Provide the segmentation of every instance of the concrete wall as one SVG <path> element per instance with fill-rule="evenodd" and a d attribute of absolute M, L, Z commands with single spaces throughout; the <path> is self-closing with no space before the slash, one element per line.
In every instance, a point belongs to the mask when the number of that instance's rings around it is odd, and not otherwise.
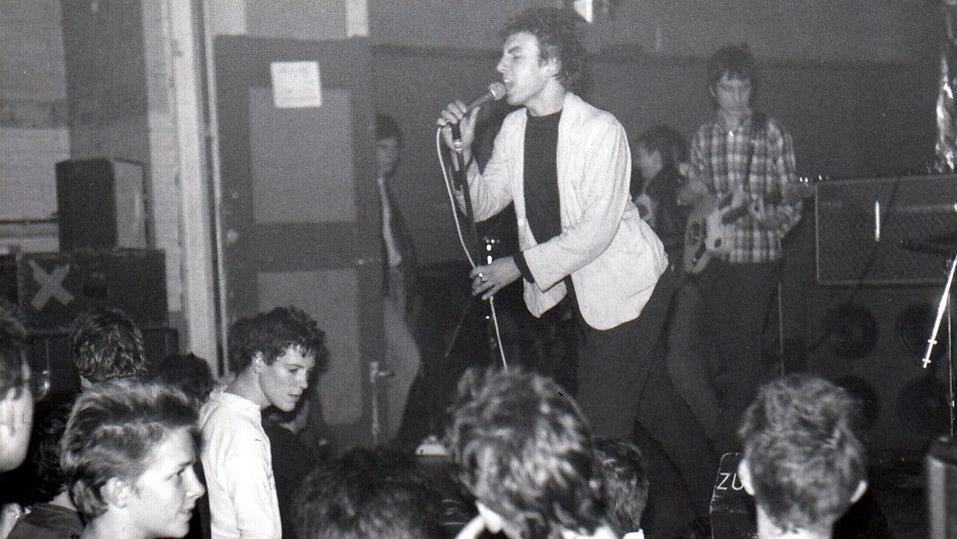
<path fill-rule="evenodd" d="M 54 164 L 69 157 L 70 136 L 67 126 L 64 52 L 60 22 L 61 14 L 59 0 L 3 0 L 0 4 L 0 219 L 42 219 L 50 217 L 56 210 Z M 55 248 L 55 229 L 53 229 L 51 245 Z"/>

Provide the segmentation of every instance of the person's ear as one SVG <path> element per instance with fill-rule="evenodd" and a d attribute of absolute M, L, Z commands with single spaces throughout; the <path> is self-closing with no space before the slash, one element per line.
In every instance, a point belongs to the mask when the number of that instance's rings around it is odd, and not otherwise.
<path fill-rule="evenodd" d="M 259 373 L 265 368 L 266 364 L 263 353 L 261 352 L 256 352 L 252 358 L 252 364 L 254 372 Z"/>
<path fill-rule="evenodd" d="M 850 500 L 851 504 L 856 503 L 864 494 L 868 488 L 868 484 L 866 480 L 862 480 L 858 483 L 857 487 L 852 495 Z"/>
<path fill-rule="evenodd" d="M 557 76 L 561 69 L 561 62 L 559 59 L 552 57 L 547 60 L 546 63 L 547 73 L 551 76 Z"/>
<path fill-rule="evenodd" d="M 737 475 L 742 484 L 749 495 L 754 496 L 754 492 L 751 474 L 747 459 L 742 457 L 737 469 Z"/>
<path fill-rule="evenodd" d="M 125 480 L 117 477 L 112 477 L 101 487 L 100 492 L 103 499 L 109 506 L 120 508 L 126 507 L 130 498 L 133 493 L 132 485 Z"/>

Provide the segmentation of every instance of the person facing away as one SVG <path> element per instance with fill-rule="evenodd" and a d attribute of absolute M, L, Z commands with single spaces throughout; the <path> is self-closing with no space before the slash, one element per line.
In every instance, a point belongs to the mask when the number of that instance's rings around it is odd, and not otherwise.
<path fill-rule="evenodd" d="M 129 377 L 142 378 L 147 372 L 144 343 L 141 331 L 132 319 L 119 309 L 110 307 L 97 307 L 79 315 L 74 322 L 70 336 L 71 359 L 79 376 L 82 388 L 88 387 L 92 384 L 112 379 Z"/>
<path fill-rule="evenodd" d="M 197 411 L 190 400 L 182 392 L 164 385 L 124 379 L 92 385 L 79 395 L 68 420 L 61 447 L 61 464 L 70 497 L 86 525 L 80 539 L 146 539 L 184 536 L 188 531 L 193 508 L 204 490 L 194 471 L 199 439 Z"/>
<path fill-rule="evenodd" d="M 755 401 L 745 410 L 738 433 L 743 444 L 744 454 L 738 468 L 738 475 L 747 492 L 754 497 L 757 509 L 757 526 L 760 539 L 798 538 L 805 539 L 830 539 L 835 521 L 863 495 L 867 487 L 865 449 L 853 430 L 857 404 L 846 391 L 830 382 L 811 375 L 791 374 L 761 386 Z"/>
<path fill-rule="evenodd" d="M 533 538 L 563 539 L 606 538 L 618 537 L 616 525 L 607 513 L 602 480 L 589 427 L 577 404 L 548 377 L 514 368 L 507 371 L 490 369 L 483 374 L 473 369 L 467 372 L 460 382 L 450 424 L 445 436 L 460 482 L 473 497 L 479 514 L 457 535 L 458 539 L 472 539 L 485 532 L 505 534 L 510 539 Z"/>
<path fill-rule="evenodd" d="M 273 310 L 234 322 L 229 331 L 229 364 L 236 377 L 227 387 L 213 392 L 201 411 L 200 420 L 203 435 L 202 464 L 208 488 L 211 538 L 280 538 L 282 526 L 272 463 L 270 442 L 262 424 L 262 411 L 271 406 L 287 412 L 293 410 L 309 386 L 311 373 L 316 366 L 322 367 L 325 357 L 324 334 L 307 314 L 293 307 L 278 307 Z"/>
<path fill-rule="evenodd" d="M 716 342 L 718 368 L 716 384 L 722 396 L 716 443 L 720 451 L 733 451 L 738 448 L 734 432 L 738 421 L 762 381 L 762 336 L 766 319 L 778 286 L 783 238 L 800 219 L 802 203 L 789 194 L 797 179 L 792 138 L 779 122 L 752 108 L 760 83 L 758 67 L 747 45 L 729 45 L 717 50 L 708 61 L 708 90 L 715 107 L 715 116 L 698 128 L 691 145 L 691 176 L 679 193 L 679 201 L 684 204 L 715 204 L 710 212 L 724 227 L 709 227 L 708 235 L 717 240 L 712 246 L 707 261 L 695 276 L 701 292 Z"/>

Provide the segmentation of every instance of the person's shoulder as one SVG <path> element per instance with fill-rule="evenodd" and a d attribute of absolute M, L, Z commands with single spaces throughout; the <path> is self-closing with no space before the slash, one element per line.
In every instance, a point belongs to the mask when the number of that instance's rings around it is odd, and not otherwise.
<path fill-rule="evenodd" d="M 618 119 L 610 112 L 600 108 L 586 101 L 576 94 L 569 92 L 565 104 L 569 112 L 578 117 L 584 121 L 597 123 L 605 125 L 620 125 Z"/>

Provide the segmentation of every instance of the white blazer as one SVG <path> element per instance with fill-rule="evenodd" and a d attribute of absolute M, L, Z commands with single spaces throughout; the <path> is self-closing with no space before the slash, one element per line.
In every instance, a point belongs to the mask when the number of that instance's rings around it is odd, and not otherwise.
<path fill-rule="evenodd" d="M 558 303 L 568 293 L 562 279 L 571 275 L 582 317 L 592 328 L 606 330 L 638 317 L 650 297 L 658 278 L 667 269 L 668 261 L 661 242 L 653 231 L 641 218 L 629 195 L 631 157 L 625 130 L 612 114 L 589 105 L 575 94 L 567 92 L 558 128 L 557 168 L 562 230 L 560 235 L 540 244 L 535 240 L 526 218 L 524 191 L 524 136 L 527 117 L 525 109 L 514 111 L 506 117 L 496 138 L 492 156 L 481 175 L 476 164 L 468 172 L 471 198 L 477 222 L 488 219 L 514 201 L 517 219 L 519 244 L 535 283 L 524 282 L 524 298 L 529 311 L 537 317 Z"/>

